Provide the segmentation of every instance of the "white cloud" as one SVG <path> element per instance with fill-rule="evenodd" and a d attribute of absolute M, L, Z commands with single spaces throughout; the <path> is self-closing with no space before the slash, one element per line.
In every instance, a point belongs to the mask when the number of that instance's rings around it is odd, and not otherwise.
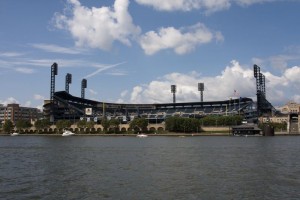
<path fill-rule="evenodd" d="M 123 90 L 125 91 L 122 91 L 120 95 L 122 97 L 120 98 L 115 102 L 118 103 L 124 103 L 125 101 L 124 100 L 126 97 L 128 93 L 128 90 Z"/>
<path fill-rule="evenodd" d="M 6 105 L 9 104 L 15 103 L 19 103 L 14 97 L 10 97 L 5 100 L 4 101 L 0 100 L 0 104 Z"/>
<path fill-rule="evenodd" d="M 237 4 L 243 6 L 247 6 L 258 3 L 264 3 L 277 1 L 279 0 L 235 0 Z"/>
<path fill-rule="evenodd" d="M 18 100 L 13 97 L 10 97 L 5 100 L 0 100 L 0 104 L 2 104 L 6 106 L 8 105 L 6 104 L 14 104 L 12 103 L 19 104 L 20 106 L 27 107 L 33 107 L 32 104 L 33 103 L 29 100 L 24 102 L 23 103 L 18 101 Z M 36 94 L 35 94 L 33 98 L 36 100 L 44 100 L 44 97 L 40 95 Z M 34 106 L 37 108 L 42 111 L 43 109 L 43 102 L 42 104 L 38 106 Z"/>
<path fill-rule="evenodd" d="M 271 2 L 276 0 L 162 0 L 135 0 L 137 3 L 148 6 L 151 6 L 157 10 L 166 11 L 176 11 L 174 10 L 188 11 L 196 9 L 198 9 L 202 10 L 207 13 L 210 13 L 222 10 L 228 9 L 234 3 L 241 6 L 248 6 L 257 3 Z"/>
<path fill-rule="evenodd" d="M 271 56 L 267 58 L 258 58 L 256 57 L 252 58 L 252 62 L 257 64 L 259 66 L 272 66 L 274 69 L 279 70 L 282 72 L 288 68 L 289 64 L 289 62 L 298 61 L 300 60 L 300 54 L 296 49 L 294 52 L 290 52 L 287 54 L 283 54 Z"/>
<path fill-rule="evenodd" d="M 119 63 L 111 65 L 105 65 L 107 66 L 100 64 L 102 65 L 94 65 L 94 67 L 98 68 L 97 70 L 92 73 L 89 74 L 84 77 L 85 78 L 89 78 L 94 76 L 101 72 L 115 67 L 121 65 L 125 63 L 126 62 L 121 62 L 123 63 Z"/>
<path fill-rule="evenodd" d="M 137 102 L 135 103 L 141 102 L 142 95 L 143 89 L 141 86 L 135 86 L 133 89 L 132 93 L 131 94 L 131 102 Z"/>
<path fill-rule="evenodd" d="M 44 96 L 37 94 L 35 94 L 34 97 L 35 100 L 44 100 L 46 98 Z"/>
<path fill-rule="evenodd" d="M 118 41 L 130 47 L 132 41 L 138 41 L 146 54 L 151 55 L 163 49 L 172 49 L 178 54 L 184 54 L 188 53 L 194 49 L 199 45 L 211 42 L 214 38 L 217 41 L 223 41 L 224 39 L 222 33 L 218 31 L 214 32 L 210 30 L 203 24 L 199 23 L 193 26 L 179 29 L 172 27 L 160 28 L 159 32 L 151 31 L 141 35 L 141 30 L 139 26 L 134 25 L 132 18 L 128 10 L 129 0 L 115 0 L 113 7 L 88 8 L 80 4 L 79 0 L 69 0 L 70 8 L 62 14 L 56 13 L 54 17 L 54 25 L 59 29 L 67 30 L 73 37 L 77 47 L 85 47 L 98 48 L 102 50 L 110 50 L 114 42 Z M 214 1 L 199 1 L 195 0 L 187 1 L 171 1 L 156 1 L 160 5 L 171 6 L 171 8 L 184 5 L 188 10 L 193 7 L 202 4 L 211 10 L 220 8 L 218 7 L 228 0 Z M 37 44 L 34 47 L 53 52 L 58 52 L 71 53 L 75 54 L 74 50 L 53 45 Z M 148 4 L 150 2 L 142 1 L 138 3 Z"/>
<path fill-rule="evenodd" d="M 284 73 L 284 77 L 290 82 L 298 83 L 299 85 L 300 81 L 300 67 L 296 66 L 294 66 L 294 67 L 286 69 Z"/>
<path fill-rule="evenodd" d="M 143 35 L 140 40 L 140 44 L 146 54 L 150 55 L 154 54 L 159 51 L 165 49 L 172 49 L 178 54 L 185 54 L 195 49 L 196 46 L 207 43 L 211 42 L 214 38 L 217 40 L 223 40 L 223 36 L 220 32 L 214 33 L 203 24 L 199 23 L 195 25 L 187 28 L 176 29 L 173 27 L 161 28 L 157 33 L 153 31 L 148 32 Z"/>
<path fill-rule="evenodd" d="M 97 95 L 98 94 L 95 90 L 91 89 L 88 89 L 91 95 Z"/>
<path fill-rule="evenodd" d="M 135 86 L 132 90 L 130 96 L 130 103 L 168 103 L 172 102 L 172 94 L 170 88 L 172 84 L 177 85 L 176 102 L 194 102 L 200 100 L 200 94 L 197 87 L 198 82 L 204 83 L 205 88 L 204 93 L 204 101 L 208 101 L 225 100 L 235 96 L 234 90 L 237 90 L 238 96 L 245 97 L 249 97 L 256 101 L 256 83 L 253 75 L 253 71 L 252 67 L 242 66 L 238 61 L 232 60 L 230 65 L 225 67 L 221 74 L 213 77 L 201 77 L 197 72 L 192 72 L 187 74 L 181 73 L 173 73 L 167 74 L 161 78 L 152 81 L 147 84 Z M 266 78 L 266 88 L 267 98 L 274 106 L 278 105 L 282 105 L 289 100 L 293 100 L 299 102 L 300 96 L 296 95 L 300 89 L 299 80 L 295 77 L 299 77 L 300 73 L 300 66 L 295 66 L 284 71 L 280 76 L 276 76 L 268 72 L 262 72 Z"/>
<path fill-rule="evenodd" d="M 31 44 L 32 47 L 43 50 L 49 52 L 57 53 L 72 54 L 79 54 L 83 52 L 85 52 L 81 49 L 75 48 L 70 48 L 62 47 L 57 45 L 49 44 Z"/>
<path fill-rule="evenodd" d="M 15 67 L 15 71 L 26 74 L 31 74 L 35 72 L 33 69 L 21 67 L 17 67 L 16 69 Z"/>
<path fill-rule="evenodd" d="M 26 101 L 24 105 L 24 107 L 30 107 L 31 105 L 31 101 Z"/>
<path fill-rule="evenodd" d="M 240 96 L 244 96 L 255 95 L 255 83 L 252 70 L 246 68 L 242 66 L 236 61 L 232 61 L 230 66 L 227 66 L 223 72 L 219 75 L 215 77 L 201 77 L 198 73 L 194 72 L 186 74 L 178 73 L 174 73 L 168 74 L 159 79 L 153 81 L 146 85 L 133 87 L 134 88 L 131 94 L 131 102 L 136 103 L 163 103 L 172 102 L 172 96 L 170 87 L 174 83 L 177 87 L 177 91 L 176 96 L 177 102 L 188 102 L 199 101 L 200 95 L 197 87 L 199 82 L 203 82 L 205 87 L 204 96 L 204 101 L 211 101 L 228 99 L 233 96 L 235 90 L 237 90 Z"/>
<path fill-rule="evenodd" d="M 106 73 L 106 74 L 114 76 L 123 76 L 127 75 L 127 73 L 123 71 L 117 70 L 113 70 L 113 71 Z"/>
<path fill-rule="evenodd" d="M 294 95 L 293 97 L 293 101 L 296 102 L 300 102 L 300 95 Z"/>
<path fill-rule="evenodd" d="M 17 57 L 25 55 L 23 54 L 25 53 L 13 52 L 0 52 L 0 56 L 3 57 Z"/>
<path fill-rule="evenodd" d="M 115 103 L 119 103 L 120 104 L 124 103 L 124 100 L 122 99 L 118 99 L 118 101 L 117 99 Z"/>
<path fill-rule="evenodd" d="M 35 107 L 41 111 L 43 111 L 43 105 L 39 105 Z"/>
<path fill-rule="evenodd" d="M 162 0 L 164 1 L 158 0 L 136 0 L 139 4 L 148 5 L 146 6 L 151 6 L 158 10 L 172 11 L 176 10 L 189 11 L 195 9 L 202 9 L 210 12 L 220 10 L 226 9 L 230 7 L 230 0 L 179 0 Z"/>
<path fill-rule="evenodd" d="M 107 7 L 103 7 L 97 8 L 95 7 L 89 8 L 82 6 L 78 0 L 69 0 L 69 2 L 72 6 L 70 15 L 66 13 L 62 14 L 55 13 L 57 14 L 54 16 L 55 26 L 60 29 L 65 29 L 70 32 L 73 37 L 76 41 L 76 46 L 86 46 L 94 48 L 98 48 L 104 50 L 108 50 L 111 48 L 113 41 L 118 41 L 126 45 L 130 46 L 131 44 L 130 40 L 134 38 L 139 35 L 140 31 L 140 27 L 133 25 L 132 18 L 128 12 L 129 0 L 116 0 L 114 4 L 113 8 Z"/>
<path fill-rule="evenodd" d="M 107 64 L 98 63 L 83 59 L 54 59 L 56 60 L 50 59 L 43 59 L 21 58 L 17 58 L 6 60 L 2 60 L 0 57 L 0 68 L 4 68 L 8 71 L 14 70 L 13 71 L 25 74 L 31 74 L 36 72 L 36 67 L 48 68 L 55 62 L 58 64 L 59 68 L 96 68 L 96 71 L 93 72 L 85 76 L 84 78 L 89 78 L 99 73 L 116 67 L 125 63 L 127 62 L 123 62 L 109 65 Z M 126 75 L 126 73 L 124 72 L 118 71 L 114 71 L 109 74 L 114 75 L 122 76 L 120 75 Z M 4 72 L 2 70 L 0 73 Z"/>
<path fill-rule="evenodd" d="M 123 90 L 125 91 L 122 91 L 120 95 L 122 98 L 126 97 L 127 93 L 128 95 L 128 90 Z"/>

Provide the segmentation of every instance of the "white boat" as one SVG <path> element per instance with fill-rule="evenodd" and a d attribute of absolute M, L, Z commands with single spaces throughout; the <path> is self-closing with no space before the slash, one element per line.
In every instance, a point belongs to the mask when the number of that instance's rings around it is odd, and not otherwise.
<path fill-rule="evenodd" d="M 136 138 L 137 137 L 142 138 L 148 137 L 148 135 L 144 134 L 137 134 Z"/>
<path fill-rule="evenodd" d="M 75 133 L 72 132 L 68 130 L 64 130 L 63 134 L 61 135 L 64 136 L 71 136 L 75 134 Z"/>
<path fill-rule="evenodd" d="M 16 136 L 20 134 L 16 132 L 14 132 L 10 134 L 12 135 L 10 136 Z"/>

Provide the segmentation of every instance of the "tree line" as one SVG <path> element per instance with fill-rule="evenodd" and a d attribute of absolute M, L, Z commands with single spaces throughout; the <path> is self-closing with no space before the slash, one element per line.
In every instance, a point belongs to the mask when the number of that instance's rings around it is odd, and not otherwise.
<path fill-rule="evenodd" d="M 223 126 L 228 126 L 239 125 L 242 123 L 243 117 L 238 115 L 228 116 L 215 116 L 211 115 L 199 119 L 193 118 L 170 117 L 165 120 L 165 127 L 166 131 L 173 132 L 189 133 L 196 132 L 202 132 L 201 127 L 206 126 L 216 126 L 214 127 Z M 10 120 L 6 120 L 2 126 L 2 132 L 6 133 L 10 133 L 15 129 L 18 131 L 26 129 L 33 127 L 30 122 L 25 120 L 19 120 L 14 124 Z M 143 118 L 135 118 L 130 122 L 129 126 L 129 130 L 134 133 L 147 131 L 147 127 L 149 123 L 147 119 Z M 103 128 L 103 132 L 108 133 L 119 133 L 120 120 L 116 119 L 104 119 L 100 121 Z M 34 127 L 38 130 L 42 130 L 50 128 L 51 123 L 50 123 L 49 119 L 43 119 L 35 121 Z M 57 129 L 61 129 L 70 128 L 73 123 L 69 120 L 58 120 L 55 124 Z M 76 123 L 78 128 L 83 128 L 92 129 L 96 123 L 93 121 L 89 121 L 81 120 Z M 272 123 L 272 126 L 275 127 L 275 130 L 286 130 L 287 124 L 285 123 Z"/>
<path fill-rule="evenodd" d="M 10 133 L 14 130 L 19 131 L 28 129 L 32 127 L 32 125 L 30 121 L 24 120 L 18 120 L 14 125 L 13 122 L 9 120 L 5 120 L 5 121 L 2 126 L 2 132 L 6 133 Z M 101 124 L 105 133 L 116 133 L 120 132 L 119 128 L 120 122 L 118 119 L 114 119 L 106 120 L 108 119 L 103 119 L 102 121 L 101 119 Z M 145 131 L 147 128 L 148 124 L 148 120 L 143 118 L 137 118 L 133 120 L 130 123 L 129 129 L 136 133 L 136 132 Z M 34 127 L 38 130 L 42 130 L 50 128 L 51 124 L 49 120 L 50 119 L 40 119 L 42 120 L 37 120 L 34 125 Z M 70 128 L 73 124 L 70 120 L 58 120 L 55 124 L 57 129 L 66 129 Z M 77 127 L 81 129 L 82 128 L 86 128 L 90 129 L 94 128 L 94 127 L 96 123 L 93 121 L 89 121 L 81 120 L 76 123 Z"/>
<path fill-rule="evenodd" d="M 166 119 L 165 123 L 166 127 L 166 131 L 167 130 L 171 132 L 182 132 L 186 133 L 199 132 L 203 131 L 201 129 L 202 126 L 226 126 L 239 125 L 242 123 L 243 117 L 241 116 L 236 115 L 230 116 L 224 116 L 212 115 L 210 116 L 206 116 L 202 118 L 198 119 L 192 118 L 170 117 Z"/>

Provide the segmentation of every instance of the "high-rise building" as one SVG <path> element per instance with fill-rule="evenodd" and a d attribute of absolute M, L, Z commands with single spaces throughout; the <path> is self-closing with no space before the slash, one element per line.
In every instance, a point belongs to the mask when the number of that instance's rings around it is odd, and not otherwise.
<path fill-rule="evenodd" d="M 30 121 L 35 120 L 42 118 L 43 114 L 42 113 L 39 109 L 35 108 L 27 107 L 22 107 L 18 104 L 12 103 L 14 104 L 7 104 L 7 106 L 0 104 L 0 122 L 4 122 L 6 120 L 10 120 L 14 123 L 18 121 L 19 120 L 26 120 Z"/>

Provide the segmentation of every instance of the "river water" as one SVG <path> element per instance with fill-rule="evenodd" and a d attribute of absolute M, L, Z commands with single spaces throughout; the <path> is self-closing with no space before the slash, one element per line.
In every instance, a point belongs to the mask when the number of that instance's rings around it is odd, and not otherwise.
<path fill-rule="evenodd" d="M 72 137 L 50 136 L 0 136 L 0 199 L 115 199 L 127 199 L 131 200 L 150 199 L 164 200 L 169 199 L 250 199 L 300 199 L 300 137 L 294 136 L 256 137 L 203 136 L 185 137 L 173 137 L 155 136 L 146 138 L 124 137 L 78 136 Z"/>

